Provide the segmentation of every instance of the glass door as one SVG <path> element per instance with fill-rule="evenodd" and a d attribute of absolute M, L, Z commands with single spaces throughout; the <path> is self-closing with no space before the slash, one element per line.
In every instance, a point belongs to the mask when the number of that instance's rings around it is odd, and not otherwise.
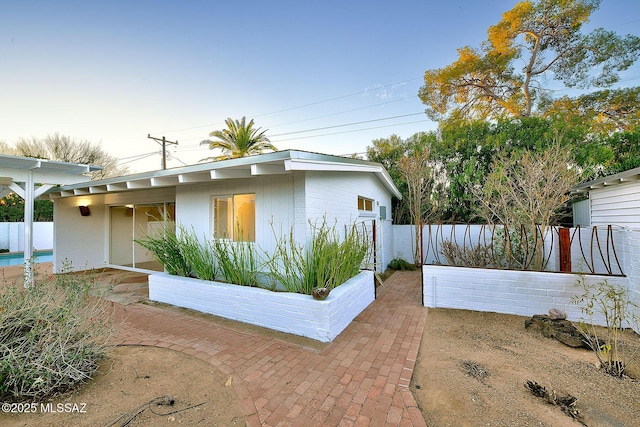
<path fill-rule="evenodd" d="M 175 231 L 175 203 L 166 203 L 110 206 L 110 239 L 109 262 L 113 265 L 157 271 L 163 271 L 162 264 L 149 252 L 134 240 L 141 239 L 148 235 L 152 236 L 162 232 L 165 225 Z"/>

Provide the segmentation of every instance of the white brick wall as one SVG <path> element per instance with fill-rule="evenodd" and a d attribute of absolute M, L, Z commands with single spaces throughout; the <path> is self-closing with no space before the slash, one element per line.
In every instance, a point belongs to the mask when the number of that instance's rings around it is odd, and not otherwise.
<path fill-rule="evenodd" d="M 175 305 L 239 321 L 311 338 L 323 342 L 330 342 L 344 330 L 358 314 L 364 310 L 375 298 L 375 294 L 372 271 L 364 271 L 331 291 L 327 299 L 323 301 L 316 301 L 311 296 L 285 292 L 274 292 L 262 289 L 174 276 L 162 273 L 149 276 L 149 296 L 151 300 Z"/>
<path fill-rule="evenodd" d="M 573 274 L 479 269 L 471 268 L 425 265 L 422 270 L 424 283 L 423 292 L 425 306 L 474 310 L 529 316 L 536 314 L 546 314 L 551 307 L 566 310 L 571 321 L 577 321 L 583 316 L 578 305 L 571 304 L 571 298 L 580 293 L 581 288 L 575 285 L 579 277 Z M 600 276 L 584 276 L 587 283 L 595 283 L 604 280 L 623 286 L 627 286 L 628 278 Z"/>

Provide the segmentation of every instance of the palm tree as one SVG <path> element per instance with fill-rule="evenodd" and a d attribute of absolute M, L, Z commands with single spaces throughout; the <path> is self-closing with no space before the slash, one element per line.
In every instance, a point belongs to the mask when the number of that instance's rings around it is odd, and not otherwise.
<path fill-rule="evenodd" d="M 270 143 L 269 139 L 265 135 L 266 131 L 260 131 L 260 128 L 254 129 L 254 122 L 252 118 L 247 124 L 243 116 L 241 120 L 233 120 L 229 118 L 225 121 L 227 129 L 213 131 L 208 135 L 218 139 L 202 141 L 209 144 L 209 149 L 219 148 L 224 153 L 220 156 L 207 158 L 202 160 L 221 160 L 248 156 L 262 153 L 263 150 L 268 150 L 279 151 L 276 147 Z"/>

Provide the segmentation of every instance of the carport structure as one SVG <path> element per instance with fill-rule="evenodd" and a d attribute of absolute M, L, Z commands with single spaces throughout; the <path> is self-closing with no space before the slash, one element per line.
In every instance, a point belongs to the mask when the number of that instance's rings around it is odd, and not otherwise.
<path fill-rule="evenodd" d="M 0 155 L 0 199 L 13 192 L 24 199 L 24 257 L 25 261 L 24 268 L 24 286 L 29 288 L 33 283 L 33 226 L 34 200 L 50 189 L 58 185 L 70 185 L 90 180 L 89 173 L 101 169 L 103 167 L 16 156 Z"/>

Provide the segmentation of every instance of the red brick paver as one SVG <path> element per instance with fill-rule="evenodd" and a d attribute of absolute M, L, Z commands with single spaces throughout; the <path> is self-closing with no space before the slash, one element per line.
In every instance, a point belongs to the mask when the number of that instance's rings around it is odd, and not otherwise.
<path fill-rule="evenodd" d="M 231 327 L 213 317 L 197 315 L 186 310 L 138 304 L 118 307 L 125 322 L 116 342 L 125 345 L 145 345 L 169 348 L 192 355 L 210 363 L 233 378 L 232 382 L 249 426 L 426 426 L 409 387 L 428 310 L 421 306 L 420 272 L 395 272 L 378 291 L 377 299 L 355 319 L 336 339 L 321 350 L 306 347 L 264 334 L 254 328 Z"/>

